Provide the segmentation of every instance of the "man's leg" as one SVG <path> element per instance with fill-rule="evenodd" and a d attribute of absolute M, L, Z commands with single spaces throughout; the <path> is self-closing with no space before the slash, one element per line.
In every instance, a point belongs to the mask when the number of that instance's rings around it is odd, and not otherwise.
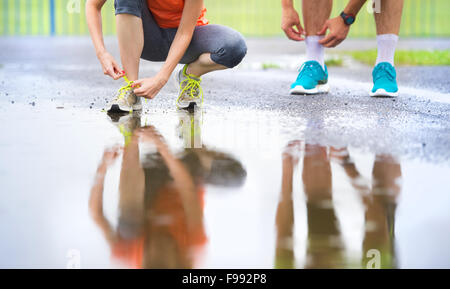
<path fill-rule="evenodd" d="M 307 60 L 309 61 L 313 60 L 319 62 L 324 68 L 324 47 L 317 42 L 324 36 L 318 36 L 317 34 L 322 28 L 326 20 L 328 20 L 330 16 L 332 7 L 332 0 L 303 0 L 303 16 L 306 35 L 306 48 Z"/>
<path fill-rule="evenodd" d="M 404 0 L 381 0 L 381 9 L 380 13 L 374 13 L 375 20 L 376 24 L 377 35 L 378 51 L 378 55 L 376 64 L 383 62 L 387 62 L 394 66 L 394 59 L 395 51 L 399 33 L 402 15 Z"/>
<path fill-rule="evenodd" d="M 374 13 L 377 31 L 377 37 L 378 53 L 375 67 L 373 71 L 373 79 L 374 85 L 370 93 L 371 96 L 382 97 L 394 97 L 398 96 L 398 87 L 396 79 L 396 71 L 394 67 L 394 61 L 395 51 L 398 40 L 398 36 L 400 28 L 403 5 L 404 0 L 380 0 L 381 9 L 380 13 Z"/>
<path fill-rule="evenodd" d="M 304 27 L 306 35 L 305 39 L 306 47 L 306 61 L 295 82 L 291 85 L 290 94 L 313 94 L 326 93 L 329 91 L 328 80 L 328 74 L 325 67 L 324 58 L 324 47 L 318 41 L 324 37 L 317 35 L 330 15 L 332 7 L 332 0 L 303 0 L 303 11 Z"/>

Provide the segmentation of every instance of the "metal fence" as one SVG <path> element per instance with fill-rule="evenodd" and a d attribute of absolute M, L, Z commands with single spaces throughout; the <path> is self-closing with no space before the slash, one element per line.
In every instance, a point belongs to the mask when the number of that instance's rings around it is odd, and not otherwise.
<path fill-rule="evenodd" d="M 86 0 L 0 0 L 0 35 L 84 35 L 88 33 L 85 18 L 84 5 Z M 281 9 L 280 0 L 205 0 L 205 5 L 208 9 L 207 16 L 211 23 L 223 24 L 235 28 L 247 36 L 274 36 L 281 35 L 280 25 Z M 450 0 L 405 0 L 405 5 L 402 23 L 401 35 L 415 37 L 450 37 Z M 375 27 L 372 14 L 367 11 L 367 4 L 358 15 L 357 23 L 352 27 L 351 37 L 371 37 L 375 35 Z M 113 0 L 108 0 L 102 12 L 104 34 L 115 34 L 115 25 L 113 7 Z M 337 15 L 343 8 L 348 0 L 334 0 L 333 15 Z M 301 0 L 295 0 L 296 7 L 301 10 Z"/>

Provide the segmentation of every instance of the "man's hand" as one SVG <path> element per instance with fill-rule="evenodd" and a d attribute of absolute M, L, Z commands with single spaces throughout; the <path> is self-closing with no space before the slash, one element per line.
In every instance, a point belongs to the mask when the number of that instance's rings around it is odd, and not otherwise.
<path fill-rule="evenodd" d="M 104 74 L 109 76 L 116 80 L 124 76 L 126 74 L 125 73 L 120 67 L 117 63 L 112 55 L 107 52 L 105 52 L 97 56 L 102 66 Z"/>
<path fill-rule="evenodd" d="M 283 30 L 288 38 L 295 41 L 303 41 L 304 39 L 303 34 L 304 36 L 304 30 L 300 22 L 300 20 L 299 16 L 297 12 L 294 8 L 284 8 L 282 12 L 282 21 L 281 26 L 282 30 Z"/>
<path fill-rule="evenodd" d="M 134 92 L 137 96 L 146 97 L 144 98 L 152 99 L 155 97 L 164 86 L 167 82 L 167 79 L 159 77 L 158 75 L 154 76 L 155 77 L 141 79 L 133 82 Z"/>
<path fill-rule="evenodd" d="M 325 35 L 327 30 L 330 30 L 327 36 L 318 42 L 322 45 L 329 48 L 335 47 L 341 43 L 347 37 L 350 27 L 344 23 L 343 18 L 339 16 L 334 18 L 327 20 L 323 27 L 321 31 L 318 32 L 318 35 Z"/>

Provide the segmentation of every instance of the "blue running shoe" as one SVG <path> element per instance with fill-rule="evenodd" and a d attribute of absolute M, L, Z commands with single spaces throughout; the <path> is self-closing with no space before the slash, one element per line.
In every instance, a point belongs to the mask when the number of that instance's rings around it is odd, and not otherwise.
<path fill-rule="evenodd" d="M 325 67 L 325 71 L 322 67 L 317 61 L 306 61 L 302 66 L 299 71 L 300 71 L 297 79 L 291 86 L 290 94 L 313 94 L 326 93 L 329 91 L 328 78 L 328 73 L 326 65 Z"/>
<path fill-rule="evenodd" d="M 386 62 L 382 62 L 375 66 L 372 74 L 373 76 L 373 80 L 374 86 L 370 93 L 370 96 L 375 97 L 398 97 L 398 88 L 396 78 L 396 71 L 394 67 L 390 63 Z"/>

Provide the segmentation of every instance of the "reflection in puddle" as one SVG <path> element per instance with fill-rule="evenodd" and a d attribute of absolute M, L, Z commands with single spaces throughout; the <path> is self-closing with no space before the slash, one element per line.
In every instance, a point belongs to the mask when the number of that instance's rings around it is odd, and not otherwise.
<path fill-rule="evenodd" d="M 241 186 L 246 178 L 246 172 L 240 162 L 225 153 L 208 149 L 201 143 L 201 111 L 191 113 L 179 111 L 180 122 L 177 128 L 179 136 L 183 141 L 185 149 L 174 153 L 155 127 L 150 125 L 141 126 L 141 116 L 128 114 L 121 116 L 114 115 L 110 118 L 124 137 L 124 146 L 106 149 L 97 171 L 89 202 L 90 211 L 93 219 L 103 234 L 110 248 L 113 260 L 131 268 L 196 268 L 197 261 L 202 255 L 207 240 L 203 220 L 205 185 L 210 184 L 221 186 Z M 103 194 L 105 178 L 108 169 L 120 155 L 122 159 L 119 186 L 119 215 L 116 229 L 107 220 L 103 212 Z"/>
<path fill-rule="evenodd" d="M 427 242 L 439 249 L 446 248 L 448 231 L 422 225 L 448 222 L 448 198 L 442 185 L 446 183 L 443 172 L 449 171 L 446 167 L 429 165 L 430 171 L 428 178 L 421 177 L 427 173 L 422 162 L 416 167 L 412 161 L 402 160 L 402 166 L 398 157 L 385 152 L 374 155 L 343 146 L 318 144 L 309 138 L 309 131 L 320 132 L 322 124 L 315 128 L 308 119 L 298 133 L 282 134 L 276 125 L 268 129 L 274 122 L 263 118 L 260 124 L 249 119 L 250 129 L 234 121 L 236 114 L 208 114 L 208 122 L 204 123 L 202 111 L 192 113 L 181 111 L 163 118 L 128 114 L 110 118 L 124 145 L 106 148 L 97 170 L 89 201 L 91 216 L 107 243 L 113 267 L 138 268 L 398 268 L 434 265 L 425 261 L 431 258 L 443 266 L 448 265 L 448 260 L 438 260 L 435 252 L 428 250 L 416 251 L 415 245 Z M 245 145 L 259 124 L 261 133 L 256 134 L 263 147 Z M 430 202 L 422 208 L 427 214 L 417 214 L 421 203 Z M 230 123 L 235 126 L 232 132 L 223 129 Z M 426 187 L 435 198 L 423 195 Z M 423 188 L 417 187 L 417 182 L 424 182 Z M 116 201 L 117 211 L 110 208 Z M 419 245 L 426 249 L 431 245 Z M 440 212 L 435 214 L 432 207 Z"/>
<path fill-rule="evenodd" d="M 300 141 L 291 141 L 283 153 L 282 176 L 282 185 L 276 218 L 277 233 L 276 268 L 295 268 L 294 239 L 294 200 L 293 195 L 294 169 L 300 160 L 300 156 L 303 155 L 302 181 L 306 199 L 307 221 L 307 237 L 306 268 L 341 268 L 350 267 L 396 268 L 394 241 L 394 221 L 396 201 L 401 189 L 397 182 L 401 177 L 401 167 L 391 156 L 383 155 L 376 156 L 372 172 L 372 185 L 362 183 L 361 175 L 352 160 L 346 148 L 325 147 L 318 145 L 304 144 Z M 346 258 L 345 245 L 341 236 L 340 228 L 333 202 L 333 192 L 332 171 L 330 162 L 335 162 L 341 166 L 352 185 L 359 194 L 361 202 L 365 205 L 365 227 L 363 241 L 363 260 L 359 263 Z"/>
<path fill-rule="evenodd" d="M 143 115 L 125 115 L 112 119 L 100 112 L 78 109 L 55 110 L 53 104 L 34 106 L 16 104 L 9 106 L 2 123 L 8 124 L 10 114 L 23 116 L 11 125 L 4 125 L 0 154 L 0 182 L 2 186 L 0 208 L 0 268 L 65 268 L 74 263 L 71 256 L 78 256 L 78 266 L 82 268 L 138 267 L 253 268 L 379 267 L 420 268 L 448 268 L 450 264 L 450 196 L 448 192 L 450 169 L 447 154 L 436 146 L 432 138 L 426 145 L 427 151 L 416 151 L 423 143 L 402 134 L 402 128 L 390 123 L 368 123 L 383 126 L 386 136 L 363 132 L 357 141 L 351 143 L 345 135 L 355 131 L 354 124 L 340 131 L 322 114 L 289 116 L 249 109 L 219 109 L 212 106 L 202 113 L 179 113 L 156 108 Z M 356 127 L 369 127 L 365 120 Z M 398 147 L 404 147 L 409 142 L 405 154 Z M 384 142 L 382 149 L 373 143 Z M 430 154 L 423 159 L 423 152 Z"/>

